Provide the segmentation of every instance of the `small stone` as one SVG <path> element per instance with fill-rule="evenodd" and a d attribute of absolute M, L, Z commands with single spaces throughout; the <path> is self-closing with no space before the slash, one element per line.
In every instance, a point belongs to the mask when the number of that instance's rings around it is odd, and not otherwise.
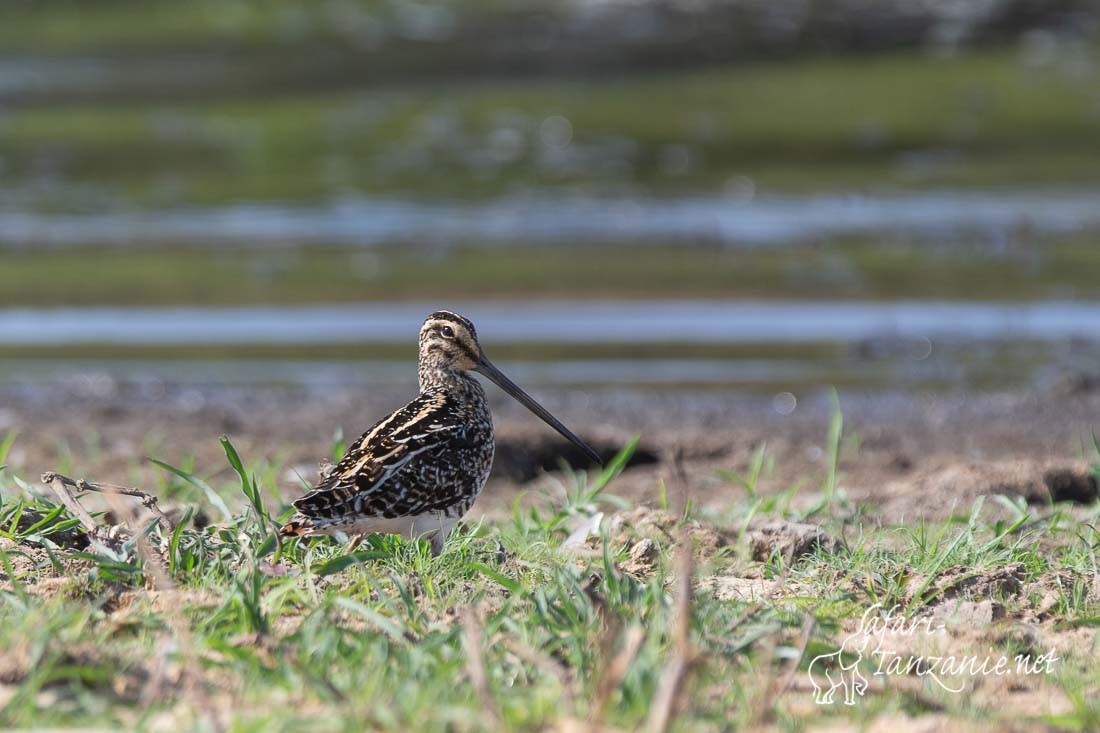
<path fill-rule="evenodd" d="M 934 623 L 941 623 L 950 629 L 959 628 L 975 628 L 987 626 L 1006 617 L 1006 610 L 1004 605 L 987 599 L 982 601 L 961 601 L 942 604 L 936 607 L 932 616 Z"/>
<path fill-rule="evenodd" d="M 635 543 L 630 552 L 630 561 L 638 563 L 654 564 L 659 554 L 659 549 L 656 543 L 652 540 L 648 538 L 644 538 Z"/>
<path fill-rule="evenodd" d="M 643 538 L 635 543 L 631 548 L 628 561 L 622 565 L 622 570 L 633 575 L 645 575 L 652 571 L 660 555 L 660 550 L 658 544 L 650 538 Z"/>
<path fill-rule="evenodd" d="M 748 602 L 769 599 L 778 596 L 782 588 L 781 584 L 777 581 L 760 578 L 750 578 L 731 576 L 714 576 L 699 580 L 697 587 L 698 591 L 712 594 L 715 599 L 721 601 L 733 601 Z"/>
<path fill-rule="evenodd" d="M 838 541 L 829 535 L 820 527 L 813 524 L 792 522 L 781 519 L 766 519 L 751 523 L 746 533 L 753 560 L 760 562 L 766 562 L 776 550 L 789 561 L 796 560 L 812 552 L 819 547 L 829 552 L 834 551 L 839 545 Z"/>

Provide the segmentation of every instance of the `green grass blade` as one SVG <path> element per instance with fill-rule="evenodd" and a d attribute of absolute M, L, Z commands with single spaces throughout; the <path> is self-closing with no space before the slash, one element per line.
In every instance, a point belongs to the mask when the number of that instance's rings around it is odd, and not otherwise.
<path fill-rule="evenodd" d="M 640 439 L 640 435 L 635 435 L 607 464 L 588 490 L 588 498 L 592 499 L 599 495 L 613 479 L 617 477 L 625 468 L 635 451 Z"/>
<path fill-rule="evenodd" d="M 342 555 L 323 562 L 312 568 L 312 572 L 319 576 L 326 576 L 339 573 L 350 567 L 363 564 L 370 561 L 387 559 L 391 557 L 390 553 L 378 550 L 370 550 Z"/>
<path fill-rule="evenodd" d="M 257 483 L 249 476 L 237 450 L 228 437 L 223 435 L 219 440 L 225 452 L 228 461 L 240 479 L 242 492 L 249 501 L 256 513 L 262 527 L 266 527 L 269 521 L 269 517 L 263 503 Z"/>
<path fill-rule="evenodd" d="M 201 479 L 186 471 L 154 458 L 147 459 L 159 467 L 175 475 L 203 492 L 207 499 L 221 514 L 224 519 L 228 520 L 232 518 L 232 513 L 223 499 L 214 488 Z"/>
<path fill-rule="evenodd" d="M 482 563 L 478 562 L 473 562 L 468 565 L 469 568 L 478 572 L 484 576 L 492 580 L 513 594 L 518 594 L 522 592 L 522 585 L 518 582 L 510 578 Z"/>
<path fill-rule="evenodd" d="M 405 633 L 395 621 L 362 603 L 343 596 L 336 596 L 333 600 L 334 604 L 361 617 L 365 620 L 374 625 L 393 640 L 403 644 L 407 641 Z"/>
<path fill-rule="evenodd" d="M 7 433 L 2 441 L 0 441 L 0 471 L 7 467 L 4 464 L 11 449 L 19 434 L 17 431 L 12 430 Z"/>

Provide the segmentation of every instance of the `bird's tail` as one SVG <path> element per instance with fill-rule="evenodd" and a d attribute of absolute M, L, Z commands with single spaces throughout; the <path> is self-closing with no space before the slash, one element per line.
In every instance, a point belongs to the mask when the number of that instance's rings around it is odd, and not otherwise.
<path fill-rule="evenodd" d="M 286 538 L 308 536 L 312 534 L 314 529 L 312 520 L 300 514 L 294 514 L 288 523 L 281 527 L 279 531 L 280 536 Z"/>

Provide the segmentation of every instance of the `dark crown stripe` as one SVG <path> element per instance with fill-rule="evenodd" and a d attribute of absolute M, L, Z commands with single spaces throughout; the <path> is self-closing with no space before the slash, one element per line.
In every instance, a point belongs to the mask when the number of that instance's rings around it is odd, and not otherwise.
<path fill-rule="evenodd" d="M 475 327 L 467 318 L 451 311 L 440 310 L 432 313 L 425 319 L 426 321 L 435 320 L 449 320 L 460 324 L 466 328 L 472 336 L 476 339 L 477 336 Z"/>

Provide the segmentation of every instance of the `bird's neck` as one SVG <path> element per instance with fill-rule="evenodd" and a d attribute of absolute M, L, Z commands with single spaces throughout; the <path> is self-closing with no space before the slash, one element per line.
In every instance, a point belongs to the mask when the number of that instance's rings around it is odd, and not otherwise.
<path fill-rule="evenodd" d="M 484 393 L 480 384 L 468 371 L 430 364 L 421 364 L 418 371 L 419 379 L 419 388 L 422 393 L 435 390 L 444 390 L 458 392 Z"/>

